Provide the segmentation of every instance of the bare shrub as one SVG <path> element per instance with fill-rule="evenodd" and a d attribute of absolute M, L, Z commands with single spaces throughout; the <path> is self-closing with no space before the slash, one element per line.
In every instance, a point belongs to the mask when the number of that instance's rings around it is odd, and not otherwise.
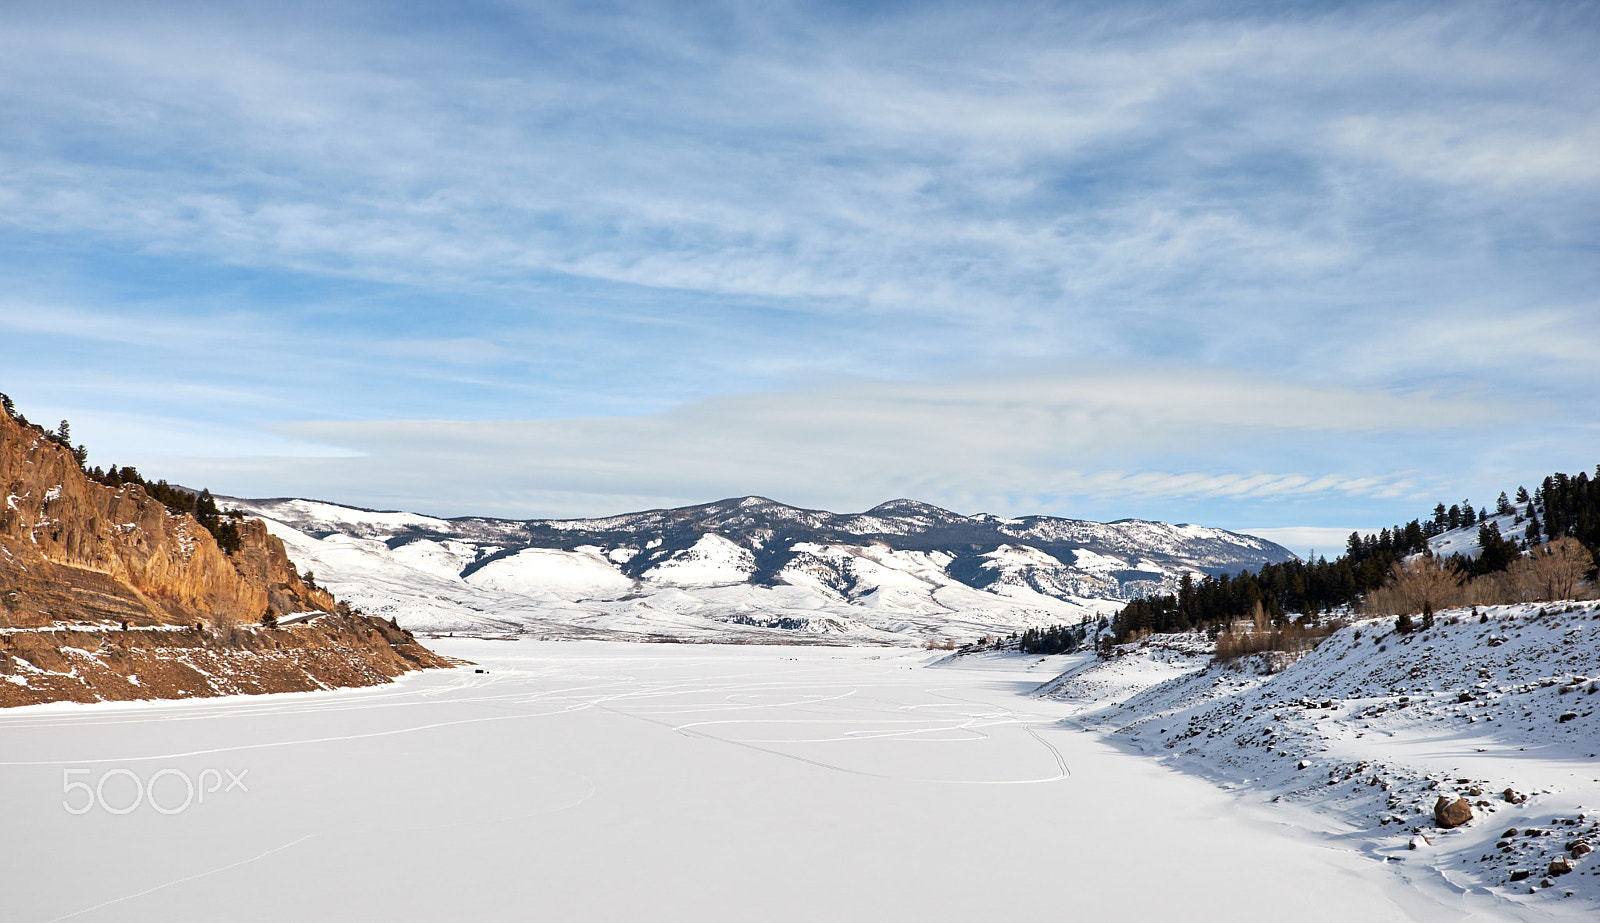
<path fill-rule="evenodd" d="M 1500 605 L 1553 600 L 1591 598 L 1596 590 L 1582 578 L 1592 562 L 1591 555 L 1581 543 L 1570 537 L 1564 537 L 1550 544 L 1536 547 L 1527 555 L 1514 562 L 1506 571 L 1482 576 L 1471 581 L 1466 588 L 1466 602 L 1473 605 Z"/>
<path fill-rule="evenodd" d="M 1525 586 L 1525 582 L 1518 574 L 1518 565 L 1514 564 L 1506 571 L 1483 575 L 1469 581 L 1464 588 L 1465 592 L 1465 604 L 1475 606 L 1489 606 L 1531 601 L 1531 584 Z"/>
<path fill-rule="evenodd" d="M 1368 593 L 1363 601 L 1364 608 L 1371 614 L 1395 616 L 1421 614 L 1426 609 L 1432 611 L 1466 604 L 1466 594 L 1461 577 L 1456 568 L 1431 555 L 1425 555 L 1408 561 L 1395 564 L 1385 585 Z"/>
<path fill-rule="evenodd" d="M 1253 608 L 1251 618 L 1244 624 L 1227 623 L 1217 635 L 1214 656 L 1215 661 L 1234 661 L 1247 656 L 1269 652 L 1282 652 L 1297 658 L 1315 648 L 1319 642 L 1344 626 L 1344 622 L 1336 620 L 1320 625 L 1309 619 L 1292 622 L 1279 628 L 1272 628 L 1270 621 L 1259 601 Z"/>
<path fill-rule="evenodd" d="M 246 632 L 232 616 L 219 612 L 213 612 L 209 618 L 211 636 L 224 646 L 237 647 L 242 645 L 246 636 Z"/>
<path fill-rule="evenodd" d="M 1586 548 L 1574 538 L 1563 537 L 1553 542 L 1533 549 L 1527 558 L 1517 563 L 1525 565 L 1538 598 L 1542 600 L 1556 600 L 1576 598 L 1585 573 L 1593 562 Z"/>

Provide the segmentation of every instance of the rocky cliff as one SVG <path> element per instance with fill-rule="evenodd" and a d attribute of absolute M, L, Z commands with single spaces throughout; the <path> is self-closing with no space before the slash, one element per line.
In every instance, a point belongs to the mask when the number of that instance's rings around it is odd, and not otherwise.
<path fill-rule="evenodd" d="M 329 594 L 306 586 L 289 562 L 283 544 L 256 521 L 244 524 L 240 552 L 227 556 L 194 517 L 170 511 L 135 484 L 111 488 L 85 478 L 74 455 L 41 432 L 0 413 L 0 491 L 5 492 L 0 521 L 0 627 L 40 627 L 59 620 L 107 619 L 139 625 L 203 622 L 221 624 L 258 621 L 270 606 L 280 613 L 335 610 L 336 603 Z"/>
<path fill-rule="evenodd" d="M 192 515 L 172 512 L 137 485 L 105 486 L 86 477 L 72 453 L 38 429 L 0 412 L 0 675 L 8 684 L 0 704 L 70 699 L 163 697 L 161 688 L 175 695 L 223 694 L 229 691 L 281 691 L 382 681 L 411 669 L 446 665 L 405 633 L 382 622 L 349 613 L 329 593 L 304 583 L 280 542 L 258 520 L 242 523 L 239 550 L 228 555 Z M 237 651 L 232 679 L 219 686 L 191 678 L 132 689 L 115 662 L 158 671 L 165 652 Z M 58 651 L 85 640 L 72 632 L 98 632 L 94 650 L 120 646 L 124 653 L 73 681 L 38 674 L 75 671 Z M 284 618 L 320 612 L 313 626 L 269 630 L 258 626 L 268 609 Z M 312 668 L 332 657 L 350 669 Z M 183 626 L 188 632 L 152 630 L 168 626 Z M 257 660 L 261 677 L 249 676 Z"/>

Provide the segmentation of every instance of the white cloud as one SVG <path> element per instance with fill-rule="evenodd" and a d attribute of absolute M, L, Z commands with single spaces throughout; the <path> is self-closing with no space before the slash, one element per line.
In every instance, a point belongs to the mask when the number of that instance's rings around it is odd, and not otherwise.
<path fill-rule="evenodd" d="M 1470 425 L 1502 411 L 1494 406 L 1423 396 L 1316 389 L 1205 369 L 1146 368 L 1141 370 L 1088 370 L 1017 378 L 917 383 L 858 381 L 804 391 L 719 397 L 653 416 L 540 420 L 304 422 L 277 427 L 286 437 L 345 448 L 363 457 L 287 468 L 272 493 L 308 493 L 369 503 L 427 488 L 430 512 L 466 511 L 553 515 L 592 515 L 617 511 L 602 504 L 623 497 L 652 505 L 695 502 L 748 492 L 835 509 L 864 508 L 898 495 L 1007 513 L 1037 502 L 1058 509 L 1116 497 L 1275 502 L 1334 496 L 1369 498 L 1407 494 L 1406 474 L 1220 471 L 1214 445 L 1229 441 L 1249 450 L 1281 439 L 1328 438 L 1351 433 L 1438 431 Z M 169 459 L 180 470 L 204 470 L 214 484 L 228 483 L 229 466 Z M 1198 470 L 1142 470 L 1126 468 L 1127 461 L 1163 456 Z M 260 470 L 247 462 L 235 469 L 257 485 Z"/>
<path fill-rule="evenodd" d="M 404 340 L 382 341 L 373 344 L 372 349 L 374 353 L 404 358 L 417 358 L 444 362 L 455 365 L 480 365 L 504 361 L 515 357 L 516 353 L 502 345 L 483 338 L 469 337 L 451 337 L 421 340 Z"/>
<path fill-rule="evenodd" d="M 1136 13 L 1092 15 L 1072 30 L 929 12 L 848 30 L 774 10 L 786 28 L 767 30 L 743 21 L 725 44 L 679 22 L 550 8 L 537 17 L 545 41 L 610 34 L 607 80 L 565 66 L 560 54 L 486 58 L 472 45 L 362 31 L 347 24 L 280 23 L 264 34 L 251 22 L 83 17 L 68 27 L 17 21 L 1 41 L 4 83 L 35 88 L 21 105 L 44 130 L 0 158 L 6 221 L 33 232 L 100 234 L 154 251 L 427 287 L 505 284 L 545 271 L 644 286 L 963 316 L 978 298 L 1021 312 L 1041 306 L 1081 316 L 1098 301 L 1187 279 L 1253 285 L 1263 278 L 1302 279 L 1358 266 L 1373 245 L 1370 211 L 1396 192 L 1388 179 L 1363 176 L 1340 159 L 1391 161 L 1409 172 L 1479 185 L 1522 175 L 1593 189 L 1595 101 L 1575 92 L 1565 109 L 1544 102 L 1551 86 L 1572 85 L 1570 56 L 1513 31 L 1485 28 L 1481 9 L 1405 17 L 1382 11 L 1293 22 L 1150 20 Z M 128 156 L 81 159 L 58 141 L 90 126 Z M 1294 169 L 1257 171 L 1249 195 L 1239 195 L 1229 177 L 1258 163 Z M 1490 114 L 1452 120 L 1439 112 L 1480 112 L 1477 95 L 1504 100 Z M 1127 175 L 1122 160 L 1148 166 Z"/>
<path fill-rule="evenodd" d="M 1364 534 L 1377 533 L 1382 527 L 1339 527 L 1291 526 L 1290 527 L 1242 528 L 1236 530 L 1275 542 L 1288 548 L 1304 559 L 1309 559 L 1313 555 L 1333 559 L 1344 552 L 1349 537 L 1354 531 Z"/>
<path fill-rule="evenodd" d="M 281 476 L 238 459 L 213 470 L 334 498 L 417 496 L 431 509 L 599 510 L 752 491 L 843 507 L 903 493 L 959 505 L 1069 504 L 1086 495 L 1291 503 L 1325 497 L 1401 498 L 1464 457 L 1383 457 L 1396 440 L 1516 422 L 1532 432 L 1594 377 L 1593 234 L 1597 93 L 1591 23 L 1491 3 L 1427 9 L 1364 6 L 1312 13 L 1128 7 L 904 7 L 863 16 L 769 3 L 706 19 L 672 6 L 611 12 L 545 2 L 487 24 L 465 3 L 443 30 L 332 3 L 286 18 L 233 7 L 17 10 L 0 33 L 0 109 L 15 129 L 0 148 L 0 230 L 25 243 L 6 266 L 57 297 L 0 303 L 0 326 L 39 348 L 16 364 L 31 381 L 56 373 L 55 404 L 162 400 L 218 421 L 216 444 L 242 446 L 239 429 L 268 419 L 359 417 L 373 422 L 296 424 L 285 438 L 346 446 L 369 457 L 290 464 Z M 1206 362 L 1212 370 L 1046 372 L 980 380 L 972 371 L 1083 358 Z M 752 396 L 824 374 L 968 380 L 910 384 L 877 381 Z M 1568 420 L 1544 437 L 1576 454 L 1595 442 Z M 376 422 L 425 415 L 542 419 L 457 424 Z M 203 425 L 178 441 L 194 459 L 209 454 Z M 405 485 L 410 472 L 441 486 L 436 496 Z M 1451 397 L 1494 393 L 1497 406 Z"/>
<path fill-rule="evenodd" d="M 202 457 L 228 459 L 326 459 L 359 457 L 359 451 L 335 445 L 286 436 L 249 427 L 208 425 L 187 420 L 132 413 L 110 413 L 89 409 L 68 412 L 76 439 L 92 447 L 90 464 L 102 466 L 136 464 L 137 459 L 157 457 Z M 164 472 L 152 469 L 146 472 L 151 478 L 171 478 Z M 97 448 L 115 446 L 113 452 Z"/>
<path fill-rule="evenodd" d="M 1592 110 L 1568 114 L 1551 114 L 1526 125 L 1527 113 L 1520 109 L 1498 118 L 1448 121 L 1436 116 L 1413 113 L 1403 116 L 1355 116 L 1330 126 L 1333 140 L 1358 155 L 1375 158 L 1423 178 L 1467 186 L 1574 188 L 1590 187 L 1600 176 L 1600 159 L 1593 154 L 1600 145 L 1600 114 Z"/>

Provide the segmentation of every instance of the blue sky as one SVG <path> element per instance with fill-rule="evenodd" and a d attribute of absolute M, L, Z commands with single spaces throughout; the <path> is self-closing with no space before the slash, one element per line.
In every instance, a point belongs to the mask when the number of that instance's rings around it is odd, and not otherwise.
<path fill-rule="evenodd" d="M 0 342 L 0 384 L 35 421 L 69 418 L 97 464 L 115 462 L 233 495 L 298 495 L 441 514 L 594 515 L 750 493 L 843 511 L 904 494 L 960 510 L 1191 521 L 1237 528 L 1375 528 L 1463 497 L 1489 504 L 1500 489 L 1600 462 L 1600 71 L 1596 4 L 321 4 L 12 3 L 0 15 Z"/>

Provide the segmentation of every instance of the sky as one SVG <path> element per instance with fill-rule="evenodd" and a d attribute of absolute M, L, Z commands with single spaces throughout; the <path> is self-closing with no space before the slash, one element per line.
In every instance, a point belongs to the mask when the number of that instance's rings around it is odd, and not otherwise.
<path fill-rule="evenodd" d="M 902 495 L 962 511 L 1201 522 L 1335 552 L 1346 534 L 1423 516 L 1440 500 L 1492 506 L 1497 492 L 1600 461 L 1600 7 L 1593 3 L 349 3 L 7 3 L 0 18 L 0 386 L 34 422 L 69 419 L 92 464 L 116 464 L 231 496 L 300 496 L 441 515 L 589 516 L 756 494 L 799 505 L 853 512 Z"/>

